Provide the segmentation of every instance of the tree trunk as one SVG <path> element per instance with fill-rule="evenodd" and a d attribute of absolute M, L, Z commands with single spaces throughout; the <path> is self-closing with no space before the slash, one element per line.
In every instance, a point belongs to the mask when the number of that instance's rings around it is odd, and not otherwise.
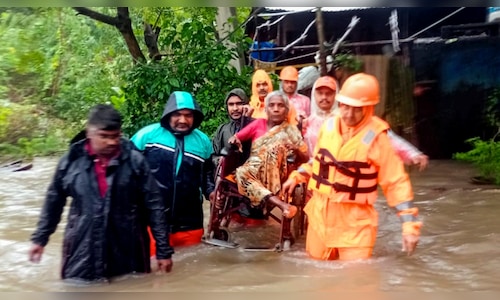
<path fill-rule="evenodd" d="M 117 7 L 117 16 L 115 17 L 108 16 L 84 7 L 74 7 L 73 9 L 77 11 L 80 14 L 85 15 L 95 20 L 111 25 L 115 27 L 119 30 L 126 42 L 129 52 L 133 58 L 134 62 L 146 61 L 146 59 L 140 48 L 132 28 L 131 19 L 130 19 L 128 7 Z"/>
<path fill-rule="evenodd" d="M 316 24 L 318 39 L 319 46 L 320 72 L 321 76 L 326 76 L 327 74 L 326 59 L 326 52 L 324 42 L 325 41 L 324 34 L 324 27 L 322 13 L 321 7 L 317 7 L 316 14 Z"/>
<path fill-rule="evenodd" d="M 144 25 L 144 40 L 148 49 L 149 54 L 149 58 L 150 58 L 154 60 L 161 60 L 161 55 L 158 48 L 158 37 L 160 30 L 160 28 L 153 25 L 145 22 Z"/>

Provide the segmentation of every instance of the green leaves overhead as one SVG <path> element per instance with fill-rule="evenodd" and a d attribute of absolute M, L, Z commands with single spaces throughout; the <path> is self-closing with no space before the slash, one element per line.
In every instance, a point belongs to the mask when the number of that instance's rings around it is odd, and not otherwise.
<path fill-rule="evenodd" d="M 198 7 L 196 8 L 163 8 L 157 11 L 158 15 L 143 11 L 149 16 L 149 22 L 153 24 L 157 21 L 161 29 L 158 41 L 160 52 L 164 55 L 161 61 L 135 66 L 125 77 L 127 98 L 125 114 L 130 118 L 126 120 L 126 129 L 129 134 L 133 134 L 141 127 L 154 122 L 158 122 L 165 103 L 170 93 L 175 90 L 183 90 L 192 93 L 199 103 L 205 115 L 205 119 L 200 128 L 207 133 L 212 134 L 220 123 L 227 121 L 227 114 L 224 108 L 224 102 L 225 94 L 233 88 L 239 87 L 249 91 L 252 69 L 244 68 L 240 75 L 230 63 L 231 59 L 238 56 L 237 52 L 239 48 L 249 46 L 237 44 L 234 48 L 228 47 L 217 39 L 215 23 L 216 8 L 210 7 Z M 245 41 L 243 29 L 241 28 L 233 35 L 236 40 Z M 153 107 L 155 111 L 144 111 Z M 145 100 L 150 105 L 142 105 Z"/>
<path fill-rule="evenodd" d="M 19 126 L 25 123 L 20 117 L 15 120 L 3 114 L 0 120 L 0 142 L 17 143 L 7 132 L 19 132 L 14 139 L 24 138 L 21 147 L 27 148 L 31 141 L 42 144 L 38 137 L 55 136 L 68 139 L 62 142 L 65 148 L 72 135 L 83 128 L 89 108 L 98 103 L 110 102 L 124 114 L 126 133 L 130 135 L 143 126 L 158 121 L 170 93 L 176 90 L 183 90 L 193 93 L 206 116 L 201 128 L 210 135 L 219 124 L 227 120 L 224 104 L 225 93 L 236 86 L 250 92 L 251 69 L 246 67 L 239 73 L 230 63 L 231 59 L 239 57 L 238 50 L 249 48 L 249 39 L 244 36 L 243 28 L 239 28 L 225 40 L 237 43 L 229 45 L 219 40 L 215 24 L 217 7 L 134 7 L 129 9 L 133 32 L 143 53 L 147 50 L 144 40 L 144 22 L 159 27 L 158 48 L 162 60 L 134 63 L 124 38 L 115 27 L 80 14 L 70 7 L 38 8 L 0 8 L 0 111 L 5 113 L 11 110 L 13 103 L 20 106 L 19 110 L 35 114 L 38 126 L 33 127 Z M 99 7 L 91 9 L 114 18 L 117 13 L 117 8 Z M 237 8 L 239 25 L 248 17 L 251 8 Z"/>

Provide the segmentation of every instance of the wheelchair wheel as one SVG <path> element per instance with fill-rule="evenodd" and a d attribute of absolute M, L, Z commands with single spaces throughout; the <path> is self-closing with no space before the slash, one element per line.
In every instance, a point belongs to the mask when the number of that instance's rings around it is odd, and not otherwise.
<path fill-rule="evenodd" d="M 216 231 L 213 231 L 210 236 L 211 236 L 211 238 L 220 240 L 225 241 L 229 241 L 230 237 L 230 234 L 228 230 L 224 228 L 220 228 Z"/>

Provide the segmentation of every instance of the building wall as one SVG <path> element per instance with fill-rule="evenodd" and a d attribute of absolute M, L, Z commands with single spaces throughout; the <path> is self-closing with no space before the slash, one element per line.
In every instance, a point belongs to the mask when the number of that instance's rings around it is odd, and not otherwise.
<path fill-rule="evenodd" d="M 488 122 L 484 114 L 488 99 L 495 88 L 500 89 L 500 37 L 486 37 L 451 40 L 443 40 L 430 43 L 417 43 L 413 45 L 412 54 L 412 64 L 415 71 L 415 79 L 421 92 L 415 96 L 416 114 L 415 122 L 420 148 L 434 158 L 450 158 L 453 153 L 466 151 L 471 148 L 463 141 L 476 136 L 485 139 L 492 138 L 498 129 Z"/>

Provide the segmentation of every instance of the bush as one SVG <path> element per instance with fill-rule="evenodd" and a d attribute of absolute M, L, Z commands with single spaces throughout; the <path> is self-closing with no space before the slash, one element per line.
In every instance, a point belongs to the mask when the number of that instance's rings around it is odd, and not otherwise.
<path fill-rule="evenodd" d="M 33 137 L 39 127 L 37 115 L 34 106 L 21 105 L 10 103 L 9 105 L 0 105 L 0 143 L 8 143 L 15 144 L 21 137 L 29 138 Z"/>
<path fill-rule="evenodd" d="M 453 159 L 469 162 L 477 167 L 483 180 L 486 181 L 491 181 L 500 186 L 500 142 L 496 142 L 496 138 L 500 133 L 500 89 L 495 89 L 489 97 L 484 112 L 484 118 L 488 125 L 497 128 L 497 133 L 489 140 L 482 140 L 478 137 L 471 138 L 465 141 L 468 144 L 472 145 L 472 149 L 467 152 L 453 154 Z"/>
<path fill-rule="evenodd" d="M 217 9 L 208 7 L 182 11 L 183 17 L 178 16 L 179 11 L 173 10 L 164 10 L 163 14 L 170 17 L 161 24 L 162 32 L 158 42 L 165 54 L 164 60 L 135 65 L 132 69 L 124 71 L 123 89 L 125 100 L 120 109 L 124 116 L 124 124 L 123 129 L 126 134 L 131 136 L 142 127 L 159 121 L 166 103 L 171 93 L 180 90 L 190 92 L 198 102 L 205 116 L 204 120 L 199 129 L 211 136 L 219 125 L 227 121 L 228 117 L 224 103 L 225 94 L 235 87 L 244 88 L 249 95 L 251 83 L 251 74 L 253 70 L 248 66 L 239 73 L 230 63 L 231 59 L 237 56 L 238 48 L 228 47 L 218 39 L 213 22 Z M 244 31 L 240 29 L 230 38 L 238 41 L 237 45 L 248 47 L 249 41 L 245 41 L 243 35 Z M 185 18 L 189 14 L 191 18 Z"/>
<path fill-rule="evenodd" d="M 487 181 L 491 180 L 500 185 L 500 143 L 493 140 L 484 141 L 477 137 L 466 140 L 466 142 L 472 145 L 473 149 L 467 152 L 454 154 L 452 158 L 459 160 L 469 162 L 477 167 L 481 176 Z"/>
<path fill-rule="evenodd" d="M 79 130 L 78 126 L 70 126 L 62 121 L 52 118 L 49 120 L 47 116 L 38 112 L 35 106 L 10 103 L 8 104 L 0 105 L 0 156 L 12 158 L 31 158 L 36 155 L 44 156 L 57 154 L 61 153 L 67 149 L 68 140 Z"/>

